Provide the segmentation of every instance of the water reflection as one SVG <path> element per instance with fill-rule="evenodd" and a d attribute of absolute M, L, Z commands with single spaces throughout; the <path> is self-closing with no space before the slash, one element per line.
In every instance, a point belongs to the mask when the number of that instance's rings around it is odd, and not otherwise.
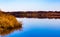
<path fill-rule="evenodd" d="M 6 31 L 6 33 L 5 33 L 6 35 L 2 37 L 60 37 L 60 19 L 35 19 L 35 18 L 17 18 L 17 19 L 19 22 L 22 21 L 22 26 L 23 28 L 22 28 L 22 31 L 18 30 L 19 28 L 18 29 L 13 29 L 13 30 L 11 30 L 11 32 L 9 32 L 10 30 L 8 30 L 8 32 Z M 4 32 L 5 32 L 5 31 Z M 9 33 L 8 32 L 9 32 Z M 1 35 L 2 35 L 2 34 Z"/>
<path fill-rule="evenodd" d="M 15 31 L 16 30 L 21 30 L 22 26 L 20 27 L 19 27 L 11 29 L 1 30 L 0 28 L 0 35 L 2 36 L 7 35 Z"/>

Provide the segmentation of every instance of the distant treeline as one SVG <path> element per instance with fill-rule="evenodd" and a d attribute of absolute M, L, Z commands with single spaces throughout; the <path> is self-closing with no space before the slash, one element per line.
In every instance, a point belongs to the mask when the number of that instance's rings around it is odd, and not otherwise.
<path fill-rule="evenodd" d="M 14 12 L 5 12 L 12 15 L 13 15 L 17 17 L 24 18 L 60 18 L 60 11 L 18 11 Z"/>

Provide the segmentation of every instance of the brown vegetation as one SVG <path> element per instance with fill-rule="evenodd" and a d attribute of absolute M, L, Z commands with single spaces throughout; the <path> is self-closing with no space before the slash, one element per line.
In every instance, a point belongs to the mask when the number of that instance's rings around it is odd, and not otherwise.
<path fill-rule="evenodd" d="M 0 32 L 3 31 L 8 30 L 6 29 L 11 29 L 21 27 L 21 23 L 20 23 L 17 21 L 15 16 L 9 14 L 3 13 L 5 12 L 0 11 Z"/>
<path fill-rule="evenodd" d="M 29 11 L 23 12 L 25 11 L 18 11 L 20 12 L 16 11 L 18 12 L 6 12 L 17 17 L 24 18 L 24 17 L 27 18 L 60 18 L 60 11 Z"/>

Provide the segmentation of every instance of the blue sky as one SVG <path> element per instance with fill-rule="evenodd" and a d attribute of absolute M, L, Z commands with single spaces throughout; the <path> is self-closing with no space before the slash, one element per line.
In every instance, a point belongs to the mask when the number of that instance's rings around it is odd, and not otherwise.
<path fill-rule="evenodd" d="M 59 11 L 60 9 L 60 0 L 0 0 L 0 9 L 2 9 L 4 11 Z"/>

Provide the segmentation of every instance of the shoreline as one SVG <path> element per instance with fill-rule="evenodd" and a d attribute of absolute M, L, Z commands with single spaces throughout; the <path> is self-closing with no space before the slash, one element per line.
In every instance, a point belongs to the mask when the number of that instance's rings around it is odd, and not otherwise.
<path fill-rule="evenodd" d="M 60 19 L 60 11 L 54 11 L 56 12 L 50 11 L 25 11 L 27 12 L 22 11 L 19 11 L 15 12 L 5 12 L 5 13 L 13 15 L 16 17 L 21 18 L 43 18 L 41 19 L 46 18 L 53 19 L 51 18 Z"/>

